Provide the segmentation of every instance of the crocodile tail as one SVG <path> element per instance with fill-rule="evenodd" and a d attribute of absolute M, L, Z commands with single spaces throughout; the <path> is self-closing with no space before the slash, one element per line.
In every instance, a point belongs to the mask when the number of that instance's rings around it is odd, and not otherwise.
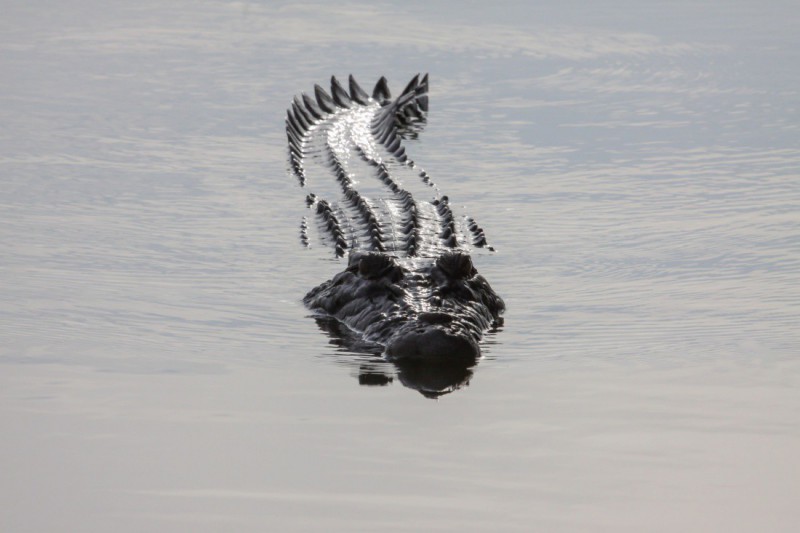
<path fill-rule="evenodd" d="M 388 85 L 384 76 L 379 80 L 373 93 L 373 98 L 382 103 L 382 109 L 374 116 L 372 124 L 372 134 L 383 144 L 390 144 L 397 133 L 402 137 L 415 136 L 421 129 L 425 122 L 428 109 L 428 73 L 421 77 L 418 73 L 407 85 L 400 95 L 391 101 Z"/>
<path fill-rule="evenodd" d="M 331 77 L 331 90 L 330 94 L 318 85 L 314 85 L 314 98 L 304 94 L 295 98 L 287 112 L 286 125 L 289 149 L 289 159 L 291 170 L 298 178 L 301 185 L 305 184 L 305 171 L 303 167 L 306 139 L 310 129 L 339 110 L 350 108 L 356 105 L 366 106 L 377 100 L 383 107 L 376 115 L 372 123 L 373 132 L 382 143 L 391 145 L 398 136 L 402 138 L 416 137 L 424 125 L 428 106 L 428 74 L 422 77 L 418 74 L 407 85 L 400 95 L 392 101 L 386 77 L 381 77 L 375 86 L 371 97 L 361 88 L 351 74 L 348 79 L 349 92 L 335 77 Z M 402 154 L 395 154 L 402 160 Z"/>

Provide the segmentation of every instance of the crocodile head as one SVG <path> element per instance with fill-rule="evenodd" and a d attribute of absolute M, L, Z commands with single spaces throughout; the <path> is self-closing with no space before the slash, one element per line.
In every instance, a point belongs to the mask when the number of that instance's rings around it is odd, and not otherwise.
<path fill-rule="evenodd" d="M 505 304 L 474 267 L 469 255 L 458 251 L 450 251 L 433 258 L 409 258 L 401 260 L 384 253 L 370 252 L 355 252 L 350 255 L 348 267 L 332 279 L 318 286 L 307 294 L 304 301 L 308 307 L 333 317 L 371 342 L 383 346 L 386 358 L 397 361 L 410 361 L 475 362 L 480 355 L 479 341 L 483 332 L 499 323 Z"/>

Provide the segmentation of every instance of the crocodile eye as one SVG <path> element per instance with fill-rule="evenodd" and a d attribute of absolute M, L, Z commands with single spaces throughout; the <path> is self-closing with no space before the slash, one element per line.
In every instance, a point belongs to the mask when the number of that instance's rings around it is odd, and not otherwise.
<path fill-rule="evenodd" d="M 474 276 L 476 272 L 469 255 L 459 252 L 448 252 L 439 257 L 436 264 L 445 274 L 454 279 L 467 279 Z"/>
<path fill-rule="evenodd" d="M 401 269 L 394 261 L 392 257 L 379 253 L 367 253 L 360 256 L 358 262 L 358 275 L 366 279 L 377 279 L 383 277 L 395 278 L 401 273 Z"/>

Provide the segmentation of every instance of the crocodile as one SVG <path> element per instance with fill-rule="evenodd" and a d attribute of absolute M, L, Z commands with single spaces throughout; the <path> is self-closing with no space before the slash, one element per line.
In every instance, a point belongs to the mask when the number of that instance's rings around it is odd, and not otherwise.
<path fill-rule="evenodd" d="M 317 232 L 318 241 L 330 246 L 336 258 L 347 258 L 347 268 L 305 294 L 303 303 L 319 316 L 337 321 L 350 333 L 346 336 L 380 348 L 382 357 L 397 364 L 414 365 L 419 362 L 474 365 L 481 355 L 479 342 L 486 331 L 501 325 L 505 304 L 474 266 L 470 252 L 476 249 L 494 250 L 487 242 L 485 232 L 470 216 L 455 216 L 449 197 L 441 194 L 429 175 L 406 154 L 402 141 L 417 138 L 427 124 L 429 75 L 416 75 L 396 98 L 392 98 L 386 77 L 380 77 L 370 96 L 350 74 L 347 90 L 337 78 L 332 76 L 330 92 L 315 84 L 313 96 L 303 93 L 294 98 L 286 116 L 290 171 L 307 192 L 306 205 L 312 212 L 301 221 L 300 240 L 306 246 L 312 246 L 312 233 Z"/>

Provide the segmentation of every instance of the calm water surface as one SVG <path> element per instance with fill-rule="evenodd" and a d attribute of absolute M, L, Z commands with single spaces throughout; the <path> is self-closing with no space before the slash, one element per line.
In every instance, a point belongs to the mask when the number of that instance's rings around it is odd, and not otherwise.
<path fill-rule="evenodd" d="M 0 530 L 12 532 L 77 531 L 798 531 L 800 484 L 800 69 L 800 9 L 791 2 L 641 3 L 513 2 L 489 9 L 475 3 L 169 2 L 77 2 L 8 4 L 0 23 L 0 443 Z M 427 129 L 406 148 L 451 199 L 478 220 L 499 252 L 476 254 L 474 263 L 508 304 L 505 328 L 488 336 L 469 384 L 434 401 L 407 387 L 393 366 L 345 351 L 319 328 L 300 303 L 305 292 L 343 268 L 323 246 L 301 247 L 298 236 L 304 193 L 287 171 L 283 117 L 293 94 L 351 72 L 366 86 L 385 74 L 396 91 L 420 70 L 431 74 L 431 109 Z M 358 384 L 364 369 L 384 377 L 385 386 Z"/>

